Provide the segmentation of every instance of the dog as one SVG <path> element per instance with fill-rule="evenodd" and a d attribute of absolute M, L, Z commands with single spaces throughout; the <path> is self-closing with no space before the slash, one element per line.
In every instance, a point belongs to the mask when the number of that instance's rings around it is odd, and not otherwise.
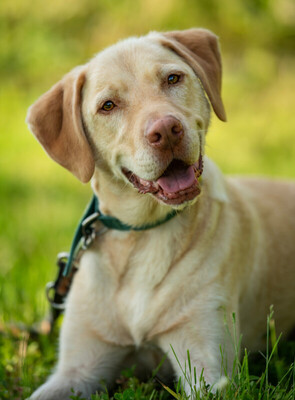
<path fill-rule="evenodd" d="M 231 338 L 242 336 L 242 345 L 251 350 L 263 349 L 265 345 L 266 319 L 270 305 L 274 305 L 277 330 L 287 336 L 295 324 L 295 228 L 295 183 L 251 178 L 224 177 L 216 165 L 204 155 L 205 142 L 212 109 L 220 120 L 225 121 L 226 115 L 221 96 L 222 69 L 218 38 L 206 28 L 161 33 L 152 32 L 145 36 L 126 39 L 102 51 L 86 64 L 73 69 L 30 107 L 27 118 L 28 125 L 49 156 L 85 183 L 91 180 L 92 189 L 99 199 L 101 212 L 135 228 L 153 224 L 151 229 L 120 231 L 111 229 L 96 238 L 91 246 L 83 253 L 66 302 L 66 309 L 60 336 L 59 359 L 56 369 L 46 382 L 31 395 L 30 400 L 67 400 L 73 391 L 88 398 L 101 387 L 101 381 L 111 388 L 123 366 L 137 361 L 139 373 L 154 369 L 165 354 L 167 358 L 163 365 L 163 372 L 182 378 L 184 389 L 190 396 L 193 387 L 183 376 L 183 369 L 187 367 L 189 350 L 191 368 L 214 388 L 221 376 L 221 361 L 226 362 L 227 372 L 231 374 L 235 351 Z M 176 213 L 169 221 L 164 219 L 173 209 Z M 202 383 L 198 378 L 194 385 L 199 389 Z"/>

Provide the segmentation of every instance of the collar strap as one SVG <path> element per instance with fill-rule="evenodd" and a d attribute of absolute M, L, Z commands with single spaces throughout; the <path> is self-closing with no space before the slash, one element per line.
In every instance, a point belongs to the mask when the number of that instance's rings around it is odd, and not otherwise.
<path fill-rule="evenodd" d="M 124 223 L 118 219 L 114 217 L 102 214 L 99 208 L 99 202 L 98 197 L 94 195 L 92 199 L 91 203 L 94 202 L 94 209 L 99 215 L 97 219 L 105 225 L 109 229 L 113 229 L 123 231 L 131 231 L 129 230 L 139 231 L 148 230 L 158 226 L 168 221 L 178 214 L 176 210 L 173 210 L 167 214 L 164 218 L 153 223 L 136 226 L 129 225 Z"/>
<path fill-rule="evenodd" d="M 151 224 L 146 224 L 138 226 L 134 226 L 126 224 L 114 217 L 102 214 L 99 208 L 99 200 L 94 194 L 84 213 L 76 229 L 66 264 L 63 272 L 63 276 L 68 276 L 71 270 L 74 259 L 81 247 L 85 249 L 90 245 L 96 233 L 91 226 L 94 222 L 99 221 L 108 229 L 113 229 L 123 231 L 128 231 L 132 230 L 137 231 L 141 231 L 151 229 L 160 225 L 168 221 L 178 214 L 177 210 L 173 210 L 167 214 L 164 218 Z"/>

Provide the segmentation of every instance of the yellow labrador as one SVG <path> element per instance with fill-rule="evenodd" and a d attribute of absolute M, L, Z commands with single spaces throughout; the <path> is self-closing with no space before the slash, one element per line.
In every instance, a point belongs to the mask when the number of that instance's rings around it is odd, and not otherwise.
<path fill-rule="evenodd" d="M 243 344 L 253 350 L 263 348 L 267 313 L 271 304 L 275 306 L 277 329 L 287 334 L 295 324 L 295 184 L 268 180 L 225 178 L 214 163 L 204 156 L 205 137 L 210 120 L 210 104 L 218 117 L 225 122 L 226 116 L 221 97 L 221 60 L 217 38 L 213 33 L 202 28 L 164 33 L 153 32 L 143 37 L 127 39 L 101 52 L 85 65 L 75 68 L 30 107 L 27 120 L 30 128 L 50 156 L 84 182 L 91 180 L 93 190 L 100 200 L 101 211 L 135 227 L 160 222 L 173 209 L 178 210 L 176 217 L 151 229 L 123 232 L 110 229 L 84 253 L 67 300 L 65 317 L 61 331 L 59 359 L 55 372 L 32 396 L 32 400 L 66 400 L 71 394 L 71 388 L 87 397 L 100 387 L 101 380 L 112 386 L 121 367 L 135 356 L 144 369 L 154 368 L 165 352 L 176 377 L 182 376 L 181 369 L 171 349 L 172 345 L 182 367 L 186 362 L 189 349 L 192 366 L 200 376 L 203 368 L 205 381 L 213 386 L 219 379 L 221 368 L 220 345 L 225 349 L 227 368 L 230 373 L 234 354 L 231 336 L 233 332 L 231 320 L 235 312 L 237 335 L 243 334 Z M 183 381 L 185 389 L 190 394 L 190 383 Z"/>

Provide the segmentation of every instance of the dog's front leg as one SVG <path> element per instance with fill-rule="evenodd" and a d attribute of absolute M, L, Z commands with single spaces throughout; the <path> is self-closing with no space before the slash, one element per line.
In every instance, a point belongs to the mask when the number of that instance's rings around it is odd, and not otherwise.
<path fill-rule="evenodd" d="M 102 341 L 92 332 L 83 325 L 73 325 L 65 321 L 62 330 L 60 345 L 59 361 L 55 371 L 51 377 L 38 389 L 32 394 L 29 400 L 69 400 L 71 395 L 80 393 L 83 398 L 90 398 L 91 393 L 104 389 L 104 385 L 108 386 L 112 385 L 121 366 L 122 359 L 127 355 L 130 350 L 126 347 L 122 347 L 106 343 Z"/>
<path fill-rule="evenodd" d="M 221 324 L 218 328 L 215 321 L 210 329 L 205 329 L 201 325 L 188 323 L 174 330 L 161 335 L 158 339 L 158 345 L 168 356 L 174 370 L 175 376 L 177 379 L 181 378 L 182 385 L 186 393 L 194 399 L 193 392 L 202 390 L 204 382 L 214 387 L 211 390 L 215 392 L 225 368 L 228 374 L 231 375 L 232 366 L 234 355 L 234 349 L 231 343 L 230 334 L 224 332 L 224 328 Z"/>

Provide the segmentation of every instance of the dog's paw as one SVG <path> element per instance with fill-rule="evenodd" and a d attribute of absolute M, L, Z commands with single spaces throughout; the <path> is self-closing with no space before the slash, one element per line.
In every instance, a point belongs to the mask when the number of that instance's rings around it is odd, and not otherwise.
<path fill-rule="evenodd" d="M 76 395 L 80 394 L 83 399 L 90 397 L 91 391 L 89 387 L 83 383 L 79 384 L 71 379 L 65 376 L 53 375 L 49 380 L 37 389 L 27 400 L 70 400 L 70 396 Z"/>
<path fill-rule="evenodd" d="M 44 384 L 35 391 L 27 400 L 70 400 L 70 396 L 71 396 L 77 393 L 73 392 L 73 391 L 67 387 L 63 388 L 58 388 L 50 386 L 46 384 Z"/>

